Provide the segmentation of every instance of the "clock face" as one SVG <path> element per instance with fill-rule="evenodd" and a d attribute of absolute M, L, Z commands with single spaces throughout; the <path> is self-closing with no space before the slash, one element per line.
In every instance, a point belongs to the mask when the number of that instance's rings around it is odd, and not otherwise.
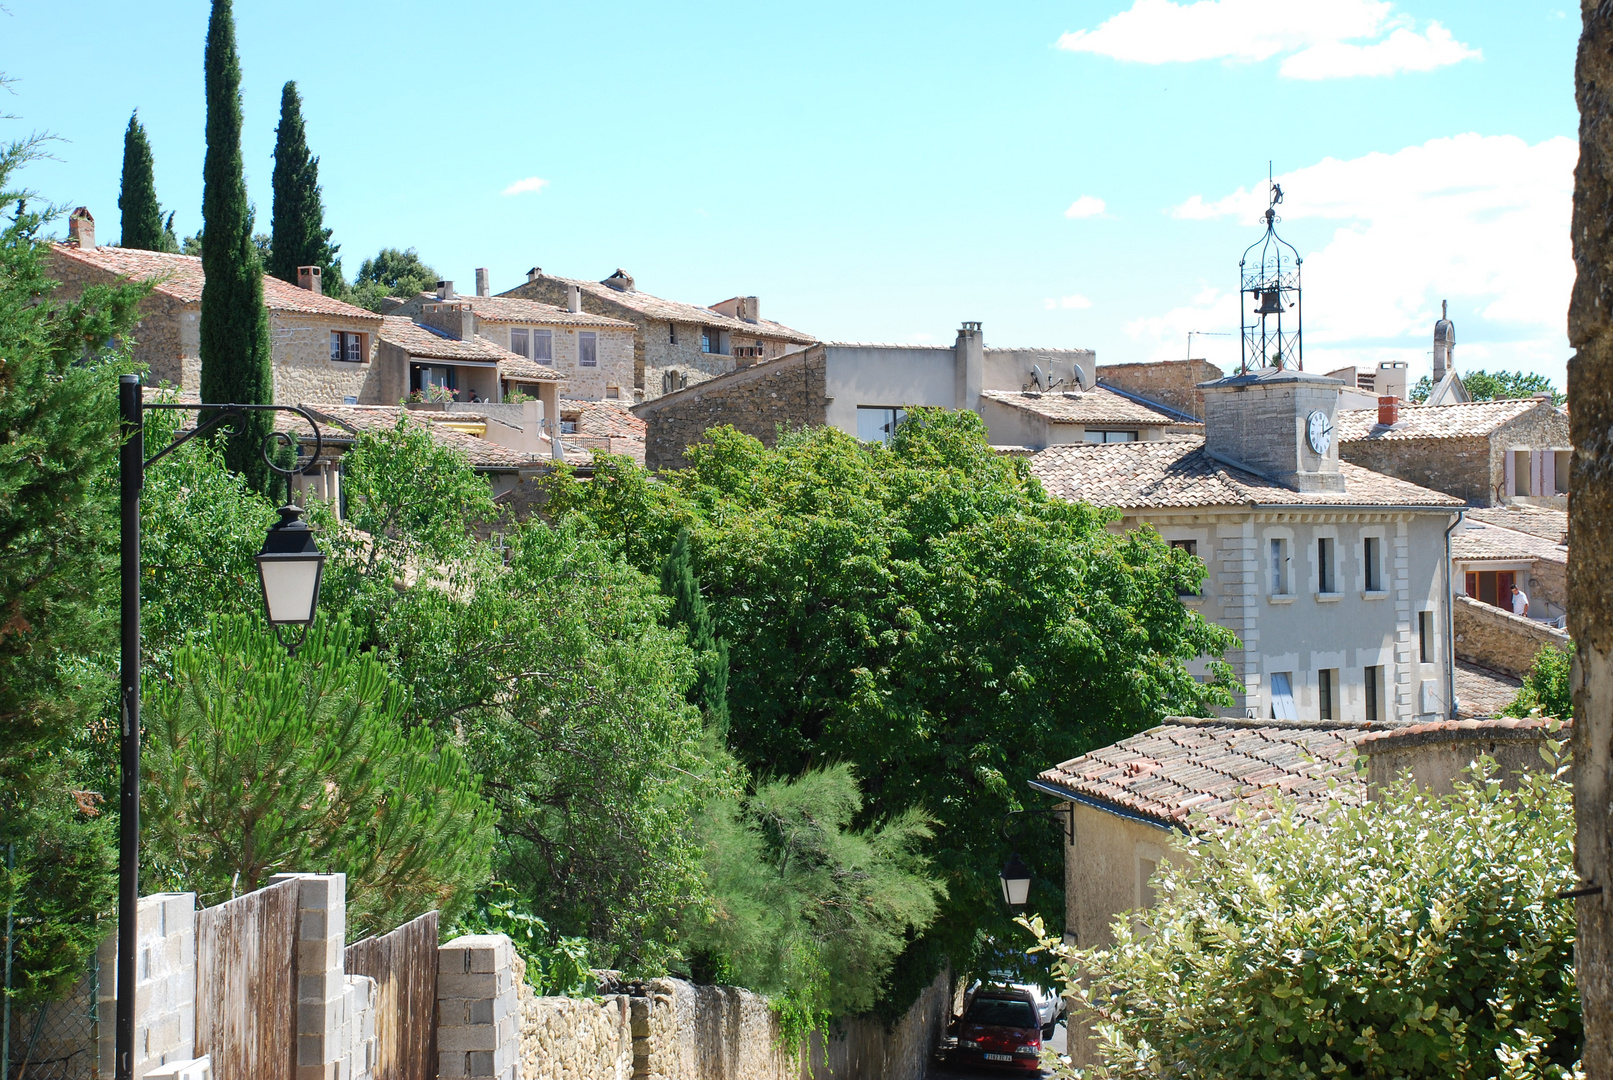
<path fill-rule="evenodd" d="M 1332 426 L 1324 412 L 1317 410 L 1309 414 L 1307 423 L 1309 444 L 1314 453 L 1320 456 L 1326 456 L 1330 447 L 1332 431 Z"/>

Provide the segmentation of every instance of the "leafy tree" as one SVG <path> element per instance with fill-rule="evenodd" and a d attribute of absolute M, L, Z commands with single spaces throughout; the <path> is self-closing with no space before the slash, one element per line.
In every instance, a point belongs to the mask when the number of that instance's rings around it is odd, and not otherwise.
<path fill-rule="evenodd" d="M 200 230 L 197 233 L 186 237 L 181 241 L 181 253 L 189 256 L 198 257 L 202 255 L 202 234 Z"/>
<path fill-rule="evenodd" d="M 170 212 L 164 225 L 160 245 L 158 249 L 163 252 L 177 254 L 182 252 L 181 242 L 174 228 L 175 212 Z"/>
<path fill-rule="evenodd" d="M 297 283 L 299 266 L 320 266 L 325 290 L 335 296 L 344 291 L 338 245 L 330 244 L 332 230 L 324 227 L 322 197 L 318 179 L 318 158 L 308 148 L 299 92 L 294 81 L 287 81 L 282 90 L 280 119 L 274 153 L 273 198 L 270 249 L 266 262 L 267 272 L 282 280 Z"/>
<path fill-rule="evenodd" d="M 742 762 L 785 777 L 841 761 L 853 765 L 867 790 L 859 821 L 890 820 L 915 807 L 936 819 L 936 837 L 927 847 L 950 893 L 936 922 L 906 954 L 894 975 L 892 1001 L 901 1008 L 947 957 L 960 969 L 1015 960 L 977 956 L 981 941 L 1013 937 L 1000 903 L 997 869 L 1009 854 L 993 823 L 1021 804 L 1025 780 L 1047 766 L 1145 728 L 1169 713 L 1199 713 L 1228 702 L 1223 664 L 1208 684 L 1195 681 L 1185 665 L 1198 656 L 1218 656 L 1234 639 L 1178 601 L 1202 582 L 1204 564 L 1170 548 L 1150 529 L 1116 536 L 1107 529 L 1113 513 L 1050 499 L 1022 462 L 993 452 L 977 415 L 915 410 L 887 449 L 825 428 L 786 434 L 773 451 L 729 428 L 717 428 L 687 454 L 693 465 L 653 483 L 632 463 L 600 456 L 588 483 L 564 476 L 552 485 L 550 511 L 562 520 L 583 516 L 620 543 L 631 562 L 657 570 L 683 527 L 689 529 L 717 630 L 730 643 L 730 742 Z M 1062 912 L 1062 873 L 1054 824 L 1036 822 L 1041 838 L 1032 903 L 1039 910 Z"/>
<path fill-rule="evenodd" d="M 1538 710 L 1541 715 L 1562 720 L 1570 720 L 1573 714 L 1571 678 L 1572 650 L 1545 645 L 1537 652 L 1531 667 L 1514 699 L 1503 711 L 1506 716 L 1526 717 Z"/>
<path fill-rule="evenodd" d="M 232 0 L 213 0 L 206 47 L 207 143 L 204 165 L 203 217 L 205 242 L 201 255 L 205 281 L 201 302 L 200 341 L 200 391 L 203 402 L 272 403 L 274 390 L 268 317 L 263 301 L 262 264 L 252 236 L 252 211 L 247 199 L 241 149 L 240 67 L 235 45 Z M 241 433 L 226 441 L 226 462 L 257 490 L 265 490 L 270 476 L 259 449 L 274 425 L 269 412 L 252 412 L 241 423 Z"/>
<path fill-rule="evenodd" d="M 408 299 L 420 292 L 434 288 L 439 278 L 438 273 L 422 262 L 416 250 L 412 247 L 407 249 L 382 248 L 375 257 L 364 259 L 355 278 L 351 296 L 352 302 L 373 311 L 381 310 L 383 302 L 388 296 Z"/>
<path fill-rule="evenodd" d="M 853 769 L 844 764 L 806 771 L 799 779 L 764 782 L 744 801 L 724 800 L 713 805 L 708 825 L 708 875 L 714 899 L 713 911 L 693 920 L 684 937 L 714 975 L 772 995 L 792 1042 L 825 1025 L 830 1015 L 869 1011 L 884 992 L 890 971 L 913 933 L 922 932 L 934 919 L 943 887 L 928 876 L 928 862 L 920 850 L 934 836 L 927 817 L 915 808 L 862 831 L 852 827 L 863 801 Z"/>
<path fill-rule="evenodd" d="M 0 906 L 15 901 L 14 1004 L 23 1005 L 56 996 L 76 979 L 102 933 L 94 921 L 111 906 L 115 882 L 109 874 L 111 838 L 94 793 L 81 790 L 77 737 L 113 691 L 103 672 L 77 659 L 105 648 L 113 623 L 109 592 L 117 523 L 108 479 L 118 457 L 117 374 L 134 368 L 127 355 L 107 345 L 132 331 L 147 285 L 90 286 L 75 303 L 56 301 L 47 271 L 48 242 L 40 235 L 54 208 L 28 209 L 29 193 L 16 186 L 16 173 L 40 155 L 41 137 L 0 143 L 0 204 L 13 209 L 0 228 L 0 850 L 10 846 L 16 868 L 7 871 L 0 857 Z"/>
<path fill-rule="evenodd" d="M 690 647 L 696 655 L 697 675 L 689 694 L 690 702 L 700 708 L 708 723 L 718 732 L 726 732 L 728 724 L 727 688 L 728 678 L 728 651 L 726 642 L 715 635 L 711 618 L 692 565 L 692 552 L 688 531 L 683 529 L 662 567 L 661 583 L 662 593 L 672 598 L 672 606 L 668 613 L 668 625 L 684 627 Z"/>
<path fill-rule="evenodd" d="M 1366 806 L 1341 809 L 1321 828 L 1298 817 L 1291 803 L 1222 831 L 1199 833 L 1180 866 L 1163 863 L 1154 881 L 1157 906 L 1116 920 L 1112 947 L 1086 951 L 1043 936 L 1042 947 L 1061 958 L 1068 993 L 1095 1018 L 1104 1076 L 1160 1075 L 1217 1078 L 1390 1078 L 1569 1077 L 1579 1054 L 1581 1019 L 1573 971 L 1574 909 L 1555 894 L 1574 885 L 1572 789 L 1562 773 L 1525 773 L 1517 790 L 1503 790 L 1489 761 L 1484 771 L 1443 798 L 1400 783 Z"/>
<path fill-rule="evenodd" d="M 351 628 L 320 617 L 294 657 L 254 615 L 219 616 L 174 655 L 171 678 L 149 678 L 145 689 L 148 855 L 157 876 L 196 890 L 207 904 L 261 887 L 277 871 L 345 872 L 349 880 L 349 936 L 385 931 L 432 907 L 451 917 L 486 878 L 493 837 L 493 811 L 460 751 L 425 727 L 406 728 L 407 695 L 375 656 L 358 652 Z"/>
<path fill-rule="evenodd" d="M 153 157 L 146 133 L 135 112 L 131 116 L 125 133 L 121 188 L 118 203 L 121 212 L 122 228 L 121 247 L 159 251 L 163 250 L 163 221 L 155 190 Z"/>
<path fill-rule="evenodd" d="M 1554 405 L 1560 407 L 1566 403 L 1566 396 L 1558 390 L 1548 377 L 1540 374 L 1517 371 L 1498 371 L 1491 374 L 1480 369 L 1459 377 L 1471 401 L 1483 401 L 1530 397 L 1538 393 L 1548 394 Z M 1410 395 L 1411 401 L 1419 403 L 1426 402 L 1433 389 L 1430 376 L 1423 376 L 1413 388 Z"/>

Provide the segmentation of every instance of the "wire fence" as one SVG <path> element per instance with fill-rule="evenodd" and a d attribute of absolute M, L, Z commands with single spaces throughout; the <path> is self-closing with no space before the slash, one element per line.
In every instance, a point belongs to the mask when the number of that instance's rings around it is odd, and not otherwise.
<path fill-rule="evenodd" d="M 5 1080 L 101 1080 L 102 1072 L 98 1051 L 101 1039 L 99 969 L 93 955 L 86 972 L 66 997 L 34 1008 L 9 1010 L 9 1022 L 0 1025 L 0 1076 Z"/>

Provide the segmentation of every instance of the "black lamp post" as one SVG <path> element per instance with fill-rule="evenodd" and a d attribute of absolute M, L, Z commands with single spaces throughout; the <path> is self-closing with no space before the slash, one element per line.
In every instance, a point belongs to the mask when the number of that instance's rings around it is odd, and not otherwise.
<path fill-rule="evenodd" d="M 160 402 L 146 405 L 137 375 L 121 375 L 119 389 L 121 430 L 120 477 L 121 556 L 120 822 L 115 1054 L 115 1080 L 132 1080 L 136 984 L 137 980 L 141 634 L 140 629 L 140 497 L 145 469 L 197 435 L 216 429 L 237 435 L 244 432 L 247 412 L 282 411 L 300 415 L 312 428 L 316 448 L 303 469 L 280 469 L 268 454 L 270 443 L 293 444 L 291 435 L 272 431 L 259 450 L 271 469 L 285 477 L 313 470 L 323 446 L 319 428 L 307 411 L 292 406 Z M 313 543 L 312 530 L 299 520 L 302 510 L 290 505 L 281 510 L 282 520 L 271 528 L 257 560 L 269 619 L 279 636 L 281 625 L 301 628 L 288 648 L 296 650 L 314 616 L 324 556 Z M 149 459 L 144 457 L 143 414 L 146 409 L 206 412 L 213 414 Z"/>

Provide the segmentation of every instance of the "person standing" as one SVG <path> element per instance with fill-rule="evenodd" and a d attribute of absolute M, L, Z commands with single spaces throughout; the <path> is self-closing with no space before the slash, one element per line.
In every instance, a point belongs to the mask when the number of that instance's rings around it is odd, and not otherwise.
<path fill-rule="evenodd" d="M 1515 583 L 1511 589 L 1511 600 L 1513 613 L 1520 616 L 1527 616 L 1529 612 L 1529 598 Z"/>

